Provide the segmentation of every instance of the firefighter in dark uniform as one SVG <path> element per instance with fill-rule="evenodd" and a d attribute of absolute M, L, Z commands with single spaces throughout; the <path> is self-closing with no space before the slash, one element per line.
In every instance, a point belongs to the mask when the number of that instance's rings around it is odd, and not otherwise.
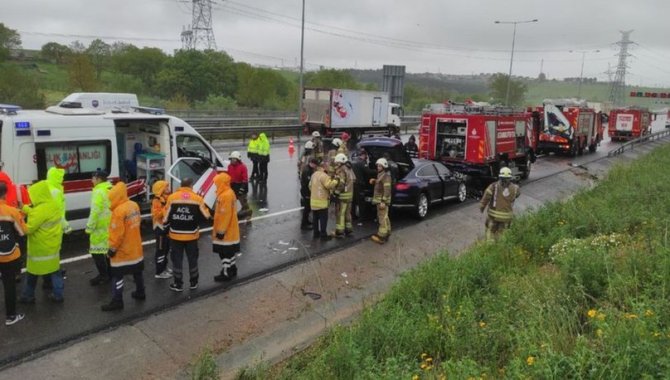
<path fill-rule="evenodd" d="M 377 206 L 377 215 L 379 226 L 377 234 L 372 235 L 371 239 L 377 243 L 382 244 L 386 243 L 391 232 L 391 226 L 388 214 L 391 203 L 392 191 L 392 179 L 388 169 L 389 165 L 385 158 L 380 158 L 376 161 L 377 173 L 377 178 L 370 179 L 370 183 L 374 185 L 374 190 L 372 203 Z"/>
<path fill-rule="evenodd" d="M 480 202 L 480 211 L 483 212 L 488 206 L 488 212 L 486 222 L 486 236 L 487 240 L 492 240 L 497 239 L 504 230 L 510 226 L 513 218 L 513 204 L 520 194 L 519 186 L 511 182 L 512 176 L 511 169 L 504 167 L 500 169 L 499 180 L 489 185 L 486 190 Z"/>
<path fill-rule="evenodd" d="M 163 224 L 169 223 L 169 230 L 168 234 L 171 241 L 171 260 L 173 267 L 174 282 L 169 286 L 170 290 L 178 292 L 183 291 L 183 275 L 182 268 L 184 251 L 186 253 L 189 269 L 190 290 L 197 289 L 199 276 L 198 265 L 198 257 L 199 253 L 198 242 L 200 234 L 200 222 L 210 219 L 210 213 L 202 198 L 192 190 L 193 180 L 185 177 L 181 182 L 181 187 L 168 197 Z"/>

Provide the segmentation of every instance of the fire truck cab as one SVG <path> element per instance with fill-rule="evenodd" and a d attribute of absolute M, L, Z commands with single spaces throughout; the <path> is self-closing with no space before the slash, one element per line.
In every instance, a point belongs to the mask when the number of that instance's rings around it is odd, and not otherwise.
<path fill-rule="evenodd" d="M 534 129 L 538 134 L 537 153 L 550 153 L 550 152 L 567 154 L 571 156 L 581 155 L 587 149 L 591 152 L 595 152 L 603 136 L 603 129 L 600 115 L 594 109 L 587 107 L 586 103 L 572 100 L 545 100 L 543 106 L 533 108 L 529 108 L 533 121 Z"/>
<path fill-rule="evenodd" d="M 626 108 L 615 108 L 611 110 L 609 114 L 608 132 L 612 141 L 631 140 L 645 135 L 651 132 L 652 113 L 646 108 L 632 107 Z"/>
<path fill-rule="evenodd" d="M 525 112 L 478 103 L 463 104 L 446 103 L 429 105 L 423 112 L 419 134 L 419 158 L 430 159 L 440 161 L 453 170 L 468 175 L 472 179 L 480 179 L 484 183 L 497 177 L 500 167 L 507 166 L 511 168 L 515 176 L 522 179 L 528 178 L 535 155 L 536 142 L 528 116 Z"/>

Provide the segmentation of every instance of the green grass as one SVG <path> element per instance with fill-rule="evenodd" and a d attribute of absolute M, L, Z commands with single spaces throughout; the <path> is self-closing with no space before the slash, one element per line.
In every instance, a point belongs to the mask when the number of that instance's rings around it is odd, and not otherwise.
<path fill-rule="evenodd" d="M 446 252 L 404 275 L 382 301 L 366 310 L 353 326 L 334 328 L 308 350 L 269 370 L 263 365 L 244 372 L 243 379 L 412 379 L 473 378 L 614 379 L 670 378 L 670 207 L 670 148 L 666 146 L 629 165 L 613 167 L 607 178 L 594 189 L 578 193 L 567 203 L 552 203 L 517 220 L 497 243 L 480 242 L 459 258 L 451 258 Z"/>

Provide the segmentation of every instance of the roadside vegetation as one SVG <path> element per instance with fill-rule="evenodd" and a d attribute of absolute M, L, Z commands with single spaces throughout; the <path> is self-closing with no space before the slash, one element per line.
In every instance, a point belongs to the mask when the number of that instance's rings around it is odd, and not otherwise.
<path fill-rule="evenodd" d="M 500 241 L 493 243 L 480 242 L 456 259 L 446 252 L 404 275 L 382 301 L 367 310 L 351 326 L 334 328 L 307 350 L 266 371 L 258 368 L 241 371 L 239 379 L 420 379 L 553 378 L 626 379 L 667 378 L 670 374 L 670 198 L 670 148 L 662 148 L 637 161 L 612 168 L 605 180 L 593 189 L 580 192 L 565 203 L 556 202 L 518 219 Z"/>

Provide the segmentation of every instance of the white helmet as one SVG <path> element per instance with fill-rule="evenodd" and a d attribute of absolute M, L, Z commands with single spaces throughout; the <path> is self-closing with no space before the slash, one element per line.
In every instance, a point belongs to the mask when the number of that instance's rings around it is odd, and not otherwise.
<path fill-rule="evenodd" d="M 336 147 L 340 147 L 342 145 L 343 141 L 339 138 L 334 138 L 331 143 L 332 145 Z"/>
<path fill-rule="evenodd" d="M 499 174 L 499 178 L 503 178 L 507 179 L 512 178 L 512 172 L 510 168 L 506 167 L 502 167 L 500 170 Z"/>
<path fill-rule="evenodd" d="M 230 159 L 234 159 L 241 160 L 241 155 L 239 151 L 234 151 L 230 153 L 229 157 Z"/>
<path fill-rule="evenodd" d="M 318 131 L 314 131 L 313 133 L 312 131 L 312 137 L 320 137 L 320 133 Z"/>
<path fill-rule="evenodd" d="M 334 161 L 335 163 L 339 163 L 343 164 L 347 162 L 348 160 L 347 156 L 343 153 L 340 153 L 335 156 Z"/>
<path fill-rule="evenodd" d="M 376 161 L 376 165 L 381 165 L 384 169 L 388 168 L 388 161 L 384 158 L 380 158 Z"/>
<path fill-rule="evenodd" d="M 311 141 L 307 141 L 305 144 L 304 148 L 307 149 L 313 149 L 314 147 L 314 143 Z"/>

